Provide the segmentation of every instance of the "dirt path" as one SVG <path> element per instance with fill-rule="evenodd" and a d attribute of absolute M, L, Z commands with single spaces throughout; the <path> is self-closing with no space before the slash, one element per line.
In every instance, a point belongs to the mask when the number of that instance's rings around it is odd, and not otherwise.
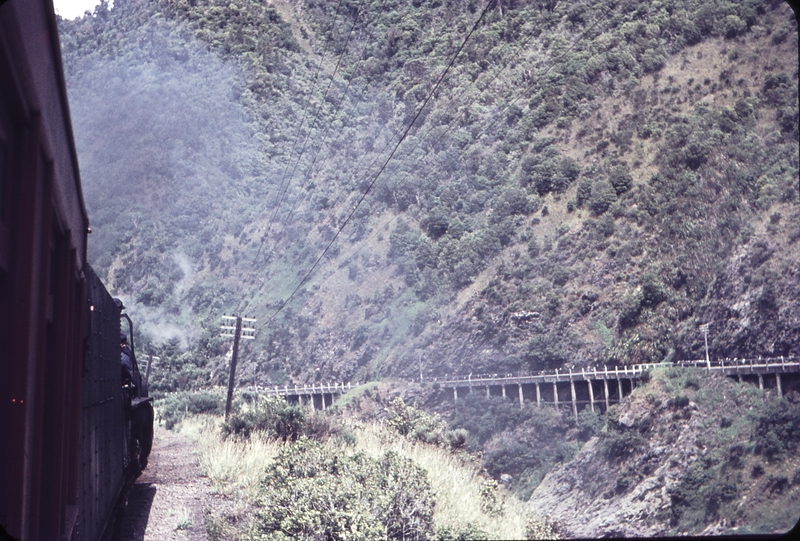
<path fill-rule="evenodd" d="M 182 435 L 173 433 L 155 425 L 154 444 L 148 465 L 137 480 L 129 496 L 125 514 L 118 526 L 114 541 L 207 541 L 202 508 L 211 502 L 213 489 L 208 479 L 200 476 L 194 442 Z"/>

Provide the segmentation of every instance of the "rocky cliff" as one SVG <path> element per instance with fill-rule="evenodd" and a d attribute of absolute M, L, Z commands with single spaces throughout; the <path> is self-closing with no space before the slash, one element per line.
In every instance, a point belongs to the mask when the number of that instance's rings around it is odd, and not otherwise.
<path fill-rule="evenodd" d="M 761 391 L 757 387 L 721 377 L 708 377 L 701 371 L 687 373 L 670 369 L 656 372 L 648 384 L 636 389 L 627 401 L 610 409 L 606 429 L 598 436 L 590 439 L 572 461 L 554 468 L 534 492 L 529 503 L 536 512 L 559 523 L 563 536 L 584 538 L 654 536 L 660 535 L 787 532 L 797 521 L 800 511 L 800 459 L 791 451 L 793 437 L 781 431 L 792 430 L 792 415 L 797 415 L 796 392 L 789 395 L 790 400 L 777 400 L 772 391 Z"/>

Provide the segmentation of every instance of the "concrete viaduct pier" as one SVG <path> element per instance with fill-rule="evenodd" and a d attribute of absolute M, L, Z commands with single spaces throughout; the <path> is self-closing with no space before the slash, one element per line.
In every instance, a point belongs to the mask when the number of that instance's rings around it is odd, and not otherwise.
<path fill-rule="evenodd" d="M 625 366 L 544 371 L 532 375 L 464 377 L 426 380 L 448 391 L 454 402 L 468 400 L 471 393 L 483 393 L 487 396 L 498 396 L 517 401 L 522 408 L 528 402 L 540 407 L 553 407 L 576 416 L 585 409 L 603 414 L 612 405 L 620 402 L 634 390 L 651 368 L 681 367 L 702 369 L 708 373 L 718 373 L 745 383 L 756 384 L 762 389 L 774 389 L 780 397 L 791 390 L 800 391 L 800 361 L 793 357 L 752 359 L 730 359 L 708 362 L 704 360 L 669 363 L 638 364 Z M 359 386 L 339 382 L 298 385 L 288 385 L 257 389 L 261 396 L 283 396 L 288 402 L 323 409 L 331 406 L 336 398 Z"/>
<path fill-rule="evenodd" d="M 302 405 L 309 405 L 315 409 L 323 410 L 332 405 L 335 399 L 353 388 L 350 382 L 346 383 L 339 382 L 337 383 L 318 384 L 285 386 L 276 386 L 264 389 L 259 389 L 259 394 L 266 396 L 283 396 L 290 403 Z"/>
<path fill-rule="evenodd" d="M 569 370 L 564 371 L 558 370 L 543 372 L 536 375 L 456 379 L 435 381 L 441 388 L 451 390 L 454 403 L 466 399 L 473 392 L 483 392 L 487 396 L 501 396 L 518 401 L 521 408 L 527 402 L 535 403 L 537 407 L 553 406 L 559 409 L 572 412 L 574 416 L 587 407 L 592 411 L 604 412 L 613 404 L 621 402 L 634 388 L 647 370 L 658 365 L 650 364 L 632 366 L 593 368 L 576 371 Z"/>
<path fill-rule="evenodd" d="M 702 368 L 709 373 L 718 373 L 742 382 L 757 383 L 761 389 L 770 388 L 776 389 L 779 397 L 788 391 L 787 383 L 796 388 L 800 382 L 800 363 L 797 359 L 780 357 L 767 359 L 725 360 L 711 362 L 701 361 L 690 361 L 671 364 L 656 363 L 609 367 L 574 370 L 557 370 L 522 376 L 455 378 L 435 381 L 441 388 L 450 390 L 454 403 L 466 399 L 473 392 L 482 392 L 487 396 L 500 396 L 518 401 L 521 408 L 527 402 L 535 403 L 537 407 L 548 406 L 570 412 L 577 418 L 578 413 L 586 408 L 603 414 L 613 404 L 619 403 L 632 392 L 645 374 L 652 368 L 675 366 Z"/>

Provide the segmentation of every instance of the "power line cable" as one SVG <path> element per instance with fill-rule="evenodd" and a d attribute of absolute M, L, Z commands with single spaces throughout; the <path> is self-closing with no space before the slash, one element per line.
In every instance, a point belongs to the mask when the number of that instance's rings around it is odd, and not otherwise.
<path fill-rule="evenodd" d="M 291 173 L 287 181 L 286 188 L 290 185 L 302 157 L 304 155 L 307 144 L 316 125 L 319 115 L 323 108 L 325 100 L 337 74 L 348 45 L 360 15 L 360 9 L 363 4 L 364 0 L 360 0 L 357 13 L 349 32 L 344 46 L 342 52 L 339 56 L 334 70 L 331 76 L 325 91 L 322 97 L 320 105 L 315 111 L 314 118 L 306 135 L 301 149 Z"/>
<path fill-rule="evenodd" d="M 323 101 L 327 96 L 337 73 L 361 13 L 360 9 L 364 1 L 362 0 L 359 4 L 357 13 L 349 32 L 348 37 L 342 50 L 323 97 Z M 354 74 L 348 81 L 334 112 L 331 116 L 332 120 L 328 124 L 322 138 L 323 142 L 318 147 L 311 165 L 309 169 L 313 168 L 315 162 L 335 117 L 338 112 L 341 105 L 347 96 L 347 92 L 355 76 Z M 306 199 L 299 195 L 283 222 L 281 229 L 278 233 L 272 247 L 268 252 L 267 259 L 264 264 L 266 266 L 280 239 L 287 226 L 290 219 L 300 200 Z M 291 175 L 287 184 L 287 189 L 297 167 L 303 154 L 311 132 L 310 130 L 304 142 L 303 147 L 298 157 Z M 363 54 L 367 47 L 374 31 L 371 28 L 368 39 L 364 40 L 364 45 L 360 51 L 359 56 Z M 266 237 L 262 237 L 262 241 L 256 256 L 255 261 L 257 262 Z M 310 177 L 310 172 L 304 180 L 299 189 L 301 191 L 306 184 Z M 316 124 L 321 107 L 316 112 L 314 122 Z M 248 308 L 250 304 L 255 298 L 251 297 L 247 304 Z M 345 128 L 343 123 L 339 133 Z M 386 126 L 382 125 L 379 133 Z M 360 161 L 359 165 L 363 159 L 367 154 L 365 154 Z M 274 220 L 271 219 L 270 228 Z M 274 208 L 278 209 L 280 205 L 278 205 Z M 330 151 L 326 157 L 330 155 Z M 266 234 L 268 235 L 269 229 Z"/>
<path fill-rule="evenodd" d="M 262 239 L 255 260 L 257 262 L 266 237 L 267 238 L 278 209 L 282 201 L 288 185 L 284 188 L 284 181 L 289 165 L 292 161 L 292 156 L 298 140 L 300 139 L 302 127 L 305 122 L 311 98 L 316 88 L 316 83 L 324 61 L 329 45 L 333 40 L 333 35 L 338 18 L 342 0 L 338 0 L 334 20 L 331 27 L 331 35 L 330 39 L 325 41 L 322 54 L 320 57 L 314 77 L 312 81 L 312 88 L 306 98 L 302 115 L 301 122 L 298 126 L 297 135 L 290 150 L 289 157 L 286 163 L 279 185 L 279 196 L 273 208 L 273 213 L 268 224 L 268 231 L 262 235 Z"/>
<path fill-rule="evenodd" d="M 427 98 L 425 102 L 412 120 L 412 124 L 407 128 L 401 139 L 394 148 L 390 157 L 386 161 L 376 177 L 372 181 L 367 190 L 362 196 L 356 206 L 331 240 L 327 245 L 319 259 L 315 262 L 311 269 L 290 296 L 273 315 L 267 323 L 272 320 L 282 308 L 293 296 L 306 280 L 316 267 L 338 237 L 370 190 L 386 167 L 388 163 L 394 155 L 398 148 L 410 131 L 413 124 L 418 118 L 432 96 L 438 88 L 441 78 Z M 614 5 L 606 11 L 605 16 L 595 21 L 590 27 L 586 29 L 576 41 L 566 50 L 553 61 L 548 68 L 529 84 L 526 90 L 531 88 L 555 66 L 560 62 L 563 57 L 574 49 L 578 44 L 592 28 L 607 18 L 608 13 L 612 12 Z M 366 242 L 370 240 L 389 224 L 401 215 L 398 215 L 375 231 L 367 240 L 363 242 L 361 247 L 348 257 L 345 261 L 349 260 L 362 249 Z M 481 92 L 486 91 L 500 73 L 514 59 L 511 58 L 486 84 Z M 447 128 L 431 146 L 432 148 L 449 132 L 454 119 Z M 510 102 L 497 118 L 502 118 L 502 113 L 506 112 L 519 98 L 519 97 Z M 407 155 L 409 157 L 422 141 L 421 137 L 417 143 Z M 491 126 L 495 124 L 497 119 L 481 132 L 481 135 L 485 134 Z M 466 146 L 456 159 L 460 158 L 467 150 L 470 146 Z M 431 155 L 429 150 L 420 161 L 427 159 Z M 403 171 L 403 179 L 409 174 L 408 170 Z M 518 47 L 513 56 L 517 55 L 522 47 Z M 459 100 L 465 93 L 466 89 L 458 96 Z M 447 69 L 451 68 L 454 57 Z M 434 128 L 430 128 L 425 134 L 429 133 Z M 527 43 L 533 36 L 524 42 Z M 398 167 L 403 164 L 397 164 Z M 553 9 L 554 11 L 558 4 Z"/>
<path fill-rule="evenodd" d="M 485 92 L 499 76 L 518 55 L 523 48 L 537 35 L 535 32 L 548 22 L 545 19 L 539 27 L 533 31 L 525 41 L 518 45 L 516 49 L 504 64 L 494 74 L 489 80 L 483 83 L 483 88 L 479 90 L 478 94 Z M 416 138 L 416 144 L 408 151 L 403 159 L 410 158 L 416 150 L 424 141 L 426 136 L 432 131 L 438 127 L 431 126 L 422 134 Z M 463 87 L 461 93 L 452 100 L 456 102 L 461 100 L 468 90 L 478 85 L 478 78 L 469 85 Z M 433 147 L 449 132 L 457 118 L 454 117 L 436 141 L 430 146 Z M 429 150 L 419 161 L 425 160 L 431 155 Z M 407 169 L 403 171 L 403 179 L 408 176 L 409 172 Z M 560 3 L 560 0 L 553 7 L 551 12 L 555 11 Z M 314 243 L 318 235 L 309 241 Z M 396 166 L 399 168 L 403 165 L 402 161 Z M 460 107 L 464 104 L 460 104 L 455 107 Z"/>
<path fill-rule="evenodd" d="M 516 49 L 508 59 L 494 74 L 489 80 L 483 83 L 483 88 L 479 90 L 479 93 L 486 91 L 497 78 L 519 54 L 522 49 L 525 48 L 530 41 L 536 34 L 535 29 L 528 37 L 525 41 L 517 45 Z M 435 127 L 431 127 L 416 139 L 416 143 L 412 149 L 407 152 L 406 157 L 410 157 L 414 152 L 422 143 L 424 139 Z M 459 101 L 470 88 L 477 86 L 478 82 L 478 78 L 469 85 L 463 87 L 461 93 L 451 101 Z M 447 132 L 456 119 L 455 117 L 450 123 L 446 129 Z M 560 0 L 553 7 L 551 11 L 552 13 L 558 7 Z M 314 242 L 319 235 L 310 240 Z M 548 21 L 542 21 L 543 26 Z M 429 155 L 428 151 L 423 159 Z M 408 172 L 405 170 L 405 176 L 407 176 Z M 277 245 L 278 239 L 276 239 L 275 245 Z M 292 210 L 293 211 L 296 206 L 295 204 Z M 396 166 L 401 168 L 401 165 Z"/>
<path fill-rule="evenodd" d="M 351 84 L 355 76 L 354 74 L 348 81 L 346 86 L 342 93 L 342 97 L 339 101 L 334 111 L 331 116 L 331 120 L 327 125 L 325 132 L 321 138 L 323 142 L 318 146 L 311 163 L 309 167 L 309 172 L 305 177 L 299 189 L 300 193 L 311 177 L 312 171 L 320 151 L 329 132 L 334 119 L 346 97 Z M 299 194 L 286 216 L 281 229 L 277 235 L 272 247 L 268 253 L 266 265 L 287 225 L 289 220 L 300 201 L 305 199 Z M 323 101 L 327 95 L 329 90 L 339 69 L 340 64 L 360 15 L 360 10 L 356 16 L 341 55 L 330 80 Z M 290 183 L 295 171 L 303 154 L 310 135 L 309 131 L 303 146 L 289 180 Z M 365 40 L 364 46 L 361 51 L 362 55 L 368 44 L 368 40 Z M 321 108 L 319 108 L 315 117 L 315 124 L 318 117 Z M 359 6 L 359 10 L 364 1 L 362 0 Z M 371 38 L 372 32 L 369 33 Z"/>
<path fill-rule="evenodd" d="M 376 182 L 408 134 L 449 71 L 472 35 L 482 22 L 489 10 L 495 5 L 497 0 L 490 0 L 445 69 L 442 72 L 439 78 L 427 96 L 423 104 L 418 110 L 389 156 L 375 176 L 347 218 L 312 266 L 289 296 L 260 328 L 267 326 L 295 295 L 317 267 L 339 235 L 349 222 Z"/>
<path fill-rule="evenodd" d="M 588 30 L 595 26 L 598 23 L 606 19 L 608 14 L 613 9 L 613 5 L 606 13 L 606 17 L 599 19 L 577 39 L 570 48 L 557 58 L 545 71 L 538 75 L 535 81 L 527 86 L 531 87 L 539 80 L 550 71 L 567 52 L 575 47 L 579 41 L 583 39 Z M 362 242 L 357 250 L 348 256 L 340 263 L 340 267 L 350 260 L 362 250 L 370 241 L 390 224 L 402 215 L 398 214 L 383 225 L 376 228 L 372 235 Z M 401 181 L 411 173 L 407 170 L 404 170 Z M 438 140 L 431 145 L 432 147 L 436 145 L 446 133 L 446 132 L 440 136 Z M 420 161 L 425 161 L 431 154 L 427 153 Z M 516 100 L 513 100 L 503 111 L 505 112 Z M 460 158 L 466 150 L 466 146 L 465 148 L 456 159 Z M 481 133 L 485 133 L 494 122 Z M 499 114 L 499 118 L 503 117 Z"/>

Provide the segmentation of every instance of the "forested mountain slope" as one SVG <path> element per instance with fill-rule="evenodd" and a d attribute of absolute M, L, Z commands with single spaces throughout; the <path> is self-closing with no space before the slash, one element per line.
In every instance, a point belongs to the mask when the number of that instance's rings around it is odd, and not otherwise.
<path fill-rule="evenodd" d="M 482 2 L 360 0 L 283 2 L 176 0 L 119 0 L 80 20 L 59 22 L 84 190 L 93 226 L 90 260 L 143 324 L 146 350 L 160 354 L 166 366 L 154 375 L 153 387 L 164 390 L 224 382 L 227 344 L 217 336 L 221 314 L 235 312 L 258 317 L 257 337 L 242 354 L 241 383 L 276 383 L 480 372 L 514 372 L 573 365 L 648 362 L 702 356 L 699 324 L 711 322 L 710 347 L 712 356 L 797 355 L 800 342 L 800 216 L 798 212 L 797 21 L 784 2 L 614 1 L 500 1 L 485 11 Z"/>

